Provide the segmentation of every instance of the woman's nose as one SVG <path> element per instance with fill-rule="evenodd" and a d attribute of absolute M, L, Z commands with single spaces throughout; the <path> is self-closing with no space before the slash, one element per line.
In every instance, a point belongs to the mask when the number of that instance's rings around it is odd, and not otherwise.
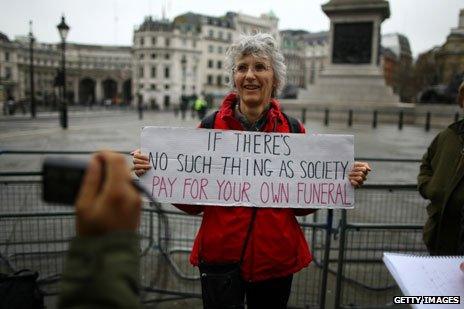
<path fill-rule="evenodd" d="M 245 78 L 246 80 L 255 79 L 255 75 L 253 69 L 250 67 L 247 71 L 247 72 L 245 76 Z"/>

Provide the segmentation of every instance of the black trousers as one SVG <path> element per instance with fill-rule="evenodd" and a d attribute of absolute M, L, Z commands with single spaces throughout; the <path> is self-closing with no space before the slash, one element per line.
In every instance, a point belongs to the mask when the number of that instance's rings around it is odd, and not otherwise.
<path fill-rule="evenodd" d="M 247 308 L 250 309 L 260 309 L 264 308 L 269 309 L 286 309 L 291 290 L 293 275 L 259 282 L 244 282 L 245 286 L 245 293 L 244 298 L 246 298 Z M 230 307 L 219 306 L 215 305 L 208 305 L 204 302 L 204 308 L 209 309 L 238 308 L 245 308 L 244 303 L 245 299 L 241 299 L 242 305 Z M 204 300 L 208 292 L 203 290 L 202 293 Z"/>
<path fill-rule="evenodd" d="M 293 275 L 290 276 L 253 283 L 246 283 L 246 300 L 248 309 L 259 309 L 263 308 L 276 309 L 282 309 L 287 308 L 287 304 L 290 296 Z"/>

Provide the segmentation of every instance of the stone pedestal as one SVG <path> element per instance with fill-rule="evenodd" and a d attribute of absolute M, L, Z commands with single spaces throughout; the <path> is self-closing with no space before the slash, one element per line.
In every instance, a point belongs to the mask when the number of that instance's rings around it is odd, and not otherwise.
<path fill-rule="evenodd" d="M 398 96 L 386 85 L 380 65 L 380 34 L 381 24 L 390 14 L 388 2 L 383 0 L 331 0 L 330 2 L 322 6 L 323 11 L 327 14 L 331 21 L 329 37 L 329 62 L 320 75 L 315 85 L 310 87 L 302 99 L 311 102 L 356 105 L 374 104 L 387 105 L 399 102 Z"/>

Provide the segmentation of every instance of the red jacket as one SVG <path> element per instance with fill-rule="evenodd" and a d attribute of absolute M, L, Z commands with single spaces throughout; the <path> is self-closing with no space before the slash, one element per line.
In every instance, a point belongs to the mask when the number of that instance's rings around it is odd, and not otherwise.
<path fill-rule="evenodd" d="M 287 276 L 300 270 L 308 265 L 312 261 L 312 257 L 302 231 L 294 215 L 307 215 L 315 210 L 301 209 L 297 210 L 288 208 L 258 208 L 253 228 L 247 246 L 242 267 L 242 277 L 248 281 L 260 281 Z M 203 218 L 201 226 L 195 240 L 190 258 L 192 265 L 198 265 L 200 252 L 202 261 L 214 263 L 236 262 L 240 260 L 240 255 L 251 219 L 252 207 L 230 207 L 186 205 L 174 205 L 182 210 L 192 214 L 197 214 L 203 211 Z M 216 116 L 214 128 L 229 130 L 244 130 L 242 125 L 234 116 L 235 94 L 229 94 L 224 100 Z M 289 126 L 280 109 L 280 103 L 276 100 L 272 100 L 263 132 L 289 132 Z M 301 132 L 306 132 L 301 124 Z"/>

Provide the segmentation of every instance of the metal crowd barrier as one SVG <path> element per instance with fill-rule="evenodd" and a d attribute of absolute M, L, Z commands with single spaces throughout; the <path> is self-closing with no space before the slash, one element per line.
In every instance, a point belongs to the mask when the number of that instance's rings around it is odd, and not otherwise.
<path fill-rule="evenodd" d="M 392 297 L 401 293 L 382 262 L 382 252 L 387 251 L 414 253 L 426 253 L 421 237 L 421 229 L 426 219 L 425 202 L 419 195 L 415 185 L 366 185 L 356 191 L 356 209 L 344 211 L 320 210 L 312 215 L 297 218 L 310 246 L 314 259 L 310 266 L 295 274 L 289 304 L 291 308 L 379 308 L 392 305 Z M 46 204 L 41 199 L 41 172 L 0 172 L 0 272 L 9 272 L 15 269 L 27 268 L 38 271 L 41 287 L 47 295 L 48 307 L 56 307 L 56 296 L 59 292 L 58 286 L 69 242 L 75 233 L 73 209 L 68 206 Z M 141 238 L 141 269 L 142 301 L 147 304 L 178 299 L 201 298 L 201 290 L 197 269 L 190 265 L 189 257 L 194 238 L 201 222 L 201 216 L 190 216 L 169 205 L 156 205 L 144 202 L 139 231 Z M 3 150 L 3 154 L 41 155 L 46 154 L 87 155 L 91 152 L 59 151 L 25 151 Z M 416 163 L 420 160 L 356 158 L 360 160 L 383 162 L 389 164 Z"/>
<path fill-rule="evenodd" d="M 311 247 L 314 259 L 310 266 L 295 275 L 289 306 L 296 308 L 349 308 L 384 307 L 390 304 L 393 296 L 401 294 L 381 261 L 383 251 L 426 252 L 421 240 L 420 230 L 425 219 L 425 203 L 418 195 L 413 186 L 366 186 L 356 192 L 357 206 L 355 210 L 341 211 L 319 211 L 316 217 L 311 216 L 301 219 L 301 227 Z M 0 268 L 3 273 L 14 269 L 29 268 L 39 272 L 41 285 L 48 296 L 56 295 L 69 241 L 74 235 L 74 212 L 69 206 L 49 205 L 41 201 L 40 179 L 10 181 L 0 180 Z M 139 232 L 141 236 L 141 276 L 144 301 L 148 303 L 179 298 L 200 298 L 201 294 L 197 270 L 189 264 L 189 256 L 193 241 L 201 221 L 201 216 L 189 216 L 168 205 L 162 205 L 161 210 L 145 202 Z"/>

